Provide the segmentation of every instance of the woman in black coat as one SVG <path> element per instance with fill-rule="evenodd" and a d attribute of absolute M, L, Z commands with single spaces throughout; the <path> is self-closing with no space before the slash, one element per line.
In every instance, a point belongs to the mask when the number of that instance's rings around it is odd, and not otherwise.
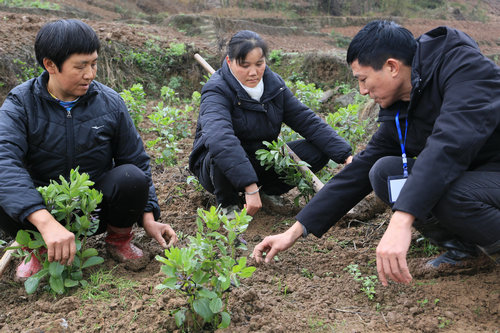
<path fill-rule="evenodd" d="M 283 182 L 273 170 L 265 170 L 255 156 L 257 150 L 265 147 L 261 141 L 277 140 L 283 122 L 306 139 L 287 143 L 291 149 L 303 160 L 310 164 L 313 172 L 318 171 L 331 159 L 338 163 L 350 162 L 352 158 L 350 145 L 318 116 L 294 96 L 281 77 L 269 69 L 266 64 L 267 46 L 264 40 L 255 32 L 244 30 L 236 33 L 228 44 L 226 57 L 220 69 L 213 74 L 202 90 L 202 96 L 195 140 L 189 163 L 190 169 L 198 178 L 203 187 L 216 196 L 217 204 L 222 206 L 225 213 L 235 210 L 239 202 L 238 192 L 244 192 L 248 214 L 253 215 L 262 207 L 261 196 L 262 192 L 271 197 L 286 193 L 291 187 Z"/>

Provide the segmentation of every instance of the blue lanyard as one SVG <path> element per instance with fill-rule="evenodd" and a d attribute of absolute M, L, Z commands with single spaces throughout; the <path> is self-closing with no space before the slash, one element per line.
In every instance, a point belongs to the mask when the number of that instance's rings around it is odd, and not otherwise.
<path fill-rule="evenodd" d="M 408 177 L 407 156 L 406 158 L 405 147 L 407 134 L 408 124 L 408 117 L 406 117 L 406 121 L 405 134 L 404 139 L 403 139 L 399 121 L 399 116 L 400 110 L 398 110 L 397 114 L 395 117 L 395 121 L 398 133 L 401 148 L 402 154 L 403 171 L 403 175 L 406 179 Z"/>

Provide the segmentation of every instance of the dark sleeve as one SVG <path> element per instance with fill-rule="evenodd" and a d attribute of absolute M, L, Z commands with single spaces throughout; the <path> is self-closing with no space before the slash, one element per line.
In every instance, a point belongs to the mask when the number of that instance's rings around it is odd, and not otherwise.
<path fill-rule="evenodd" d="M 115 142 L 115 150 L 114 157 L 115 165 L 131 164 L 135 165 L 142 170 L 148 179 L 149 185 L 149 197 L 144 212 L 153 212 L 156 221 L 160 216 L 160 208 L 158 202 L 154 185 L 152 179 L 150 164 L 150 158 L 144 148 L 143 142 L 133 123 L 126 106 L 122 99 L 117 95 L 117 100 L 119 111 L 119 120 L 117 135 Z"/>
<path fill-rule="evenodd" d="M 461 47 L 450 52 L 446 55 L 437 77 L 443 98 L 439 114 L 423 151 L 419 154 L 411 173 L 392 209 L 403 211 L 422 219 L 426 217 L 428 213 L 437 203 L 451 184 L 467 170 L 487 140 L 500 125 L 500 77 L 499 68 L 477 51 L 468 47 Z"/>
<path fill-rule="evenodd" d="M 232 105 L 230 99 L 224 96 L 222 92 L 219 91 L 215 88 L 206 89 L 203 93 L 200 108 L 199 122 L 201 122 L 202 135 L 205 140 L 205 144 L 216 164 L 231 183 L 237 189 L 242 189 L 247 186 L 258 181 L 257 175 L 247 155 L 233 129 L 231 114 Z"/>
<path fill-rule="evenodd" d="M 28 150 L 27 131 L 27 119 L 22 100 L 16 95 L 10 93 L 0 109 L 0 205 L 9 216 L 21 224 L 28 223 L 26 219 L 33 212 L 46 208 L 43 201 L 23 163 Z"/>
<path fill-rule="evenodd" d="M 334 161 L 340 164 L 344 163 L 348 157 L 352 154 L 352 150 L 349 144 L 341 137 L 337 133 L 334 129 L 325 122 L 309 108 L 298 100 L 287 87 L 284 92 L 284 122 L 295 131 L 312 143 Z"/>
<path fill-rule="evenodd" d="M 368 144 L 365 150 L 356 155 L 351 163 L 345 167 L 326 184 L 299 213 L 296 218 L 309 232 L 320 238 L 326 232 L 353 207 L 373 190 L 369 180 L 369 172 L 375 162 L 380 158 L 384 156 L 398 154 L 397 145 L 387 134 L 389 124 L 383 122 Z"/>

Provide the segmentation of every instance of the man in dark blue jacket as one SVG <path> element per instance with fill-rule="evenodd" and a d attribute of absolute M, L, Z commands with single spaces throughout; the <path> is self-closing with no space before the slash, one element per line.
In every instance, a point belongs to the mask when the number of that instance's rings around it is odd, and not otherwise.
<path fill-rule="evenodd" d="M 360 200 L 373 190 L 378 196 L 391 205 L 394 212 L 386 231 L 377 248 L 377 268 L 381 282 L 387 286 L 387 277 L 397 282 L 409 283 L 412 278 L 407 267 L 406 256 L 410 243 L 412 226 L 448 251 L 428 263 L 429 267 L 437 267 L 442 263 L 456 264 L 465 258 L 476 256 L 476 248 L 497 259 L 500 249 L 500 94 L 500 68 L 482 54 L 474 41 L 461 31 L 446 27 L 436 28 L 415 40 L 409 31 L 390 21 L 374 21 L 365 26 L 354 38 L 349 47 L 347 58 L 354 75 L 358 80 L 361 94 L 369 94 L 381 107 L 379 118 L 381 125 L 364 150 L 320 191 L 297 216 L 297 223 L 283 234 L 267 237 L 253 249 L 257 262 L 263 261 L 263 253 L 267 252 L 266 263 L 278 252 L 287 249 L 305 232 L 320 237 Z"/>
<path fill-rule="evenodd" d="M 135 222 L 141 223 L 147 233 L 165 247 L 168 239 L 172 245 L 176 240 L 176 235 L 169 225 L 156 222 L 160 213 L 152 180 L 148 156 L 144 150 L 142 141 L 134 126 L 124 102 L 115 91 L 95 81 L 98 53 L 100 45 L 97 35 L 91 27 L 79 20 L 61 20 L 45 24 L 36 36 L 35 51 L 38 62 L 45 70 L 43 74 L 16 87 L 10 92 L 0 110 L 0 227 L 13 236 L 21 229 L 37 229 L 41 234 L 47 246 L 49 260 L 67 264 L 72 262 L 76 251 L 74 234 L 66 229 L 48 212 L 36 187 L 48 185 L 50 180 L 58 180 L 60 175 L 68 178 L 71 169 L 79 167 L 79 171 L 88 173 L 96 188 L 104 193 L 99 215 L 101 223 L 97 232 L 108 232 L 105 240 L 112 255 L 119 261 L 143 258 L 142 251 L 131 243 L 132 236 L 131 229 Z M 24 278 L 30 276 L 40 269 L 38 262 L 34 256 L 29 263 L 22 262 L 17 271 L 17 277 Z"/>

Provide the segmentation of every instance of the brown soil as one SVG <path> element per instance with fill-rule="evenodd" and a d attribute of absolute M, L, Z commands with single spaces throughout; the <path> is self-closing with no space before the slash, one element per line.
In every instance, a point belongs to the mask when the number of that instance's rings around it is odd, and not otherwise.
<path fill-rule="evenodd" d="M 270 265 L 259 266 L 254 275 L 232 291 L 229 304 L 232 322 L 227 332 L 496 332 L 500 327 L 500 268 L 483 256 L 459 268 L 448 268 L 436 272 L 423 269 L 423 263 L 429 259 L 414 241 L 409 256 L 409 263 L 414 280 L 410 285 L 391 284 L 386 288 L 377 283 L 375 297 L 371 301 L 361 290 L 361 286 L 344 269 L 352 263 L 358 264 L 363 276 L 376 274 L 375 249 L 391 213 L 378 207 L 372 197 L 357 212 L 352 212 L 320 239 L 311 236 L 301 240 L 291 249 L 278 255 L 279 260 Z M 0 332 L 172 332 L 177 330 L 171 311 L 185 304 L 185 300 L 170 291 L 162 292 L 153 289 L 164 277 L 154 256 L 162 253 L 163 249 L 137 228 L 135 242 L 149 254 L 150 261 L 146 268 L 137 272 L 129 269 L 107 256 L 101 236 L 94 238 L 93 244 L 106 259 L 102 269 L 111 271 L 115 279 L 102 284 L 93 292 L 101 297 L 78 291 L 55 297 L 41 291 L 27 296 L 21 283 L 13 282 L 16 258 L 0 280 Z M 207 208 L 215 202 L 211 195 L 197 191 L 185 182 L 189 174 L 186 167 L 192 139 L 186 139 L 179 144 L 183 152 L 176 167 L 153 166 L 153 175 L 162 211 L 161 221 L 172 225 L 181 238 L 180 247 L 186 244 L 186 235 L 194 235 L 197 207 Z M 118 15 L 92 6 L 99 1 L 71 1 L 59 2 L 81 7 L 81 11 L 99 13 L 101 19 L 87 20 L 102 37 L 121 40 L 132 45 L 141 45 L 149 35 L 155 35 L 167 41 L 175 40 L 196 44 L 199 49 L 217 52 L 216 44 L 199 37 L 189 37 L 165 25 L 130 25 L 116 21 Z M 13 52 L 31 47 L 35 34 L 43 23 L 56 17 L 44 14 L 1 12 L 0 52 Z M 478 40 L 484 52 L 499 54 L 500 21 L 492 20 L 486 24 L 463 21 L 438 21 L 415 19 L 408 21 L 408 27 L 417 35 L 439 24 L 449 24 L 462 29 Z M 292 208 L 288 214 L 262 210 L 255 216 L 245 236 L 251 249 L 267 235 L 284 231 L 295 221 Z M 330 50 L 332 46 L 327 36 L 264 35 L 272 48 L 293 51 Z M 335 31 L 351 37 L 361 26 L 349 27 L 335 27 Z M 118 279 L 129 279 L 136 284 L 132 287 L 118 286 Z M 284 197 L 291 204 L 293 193 Z M 333 27 L 324 27 L 322 31 L 329 33 Z"/>

